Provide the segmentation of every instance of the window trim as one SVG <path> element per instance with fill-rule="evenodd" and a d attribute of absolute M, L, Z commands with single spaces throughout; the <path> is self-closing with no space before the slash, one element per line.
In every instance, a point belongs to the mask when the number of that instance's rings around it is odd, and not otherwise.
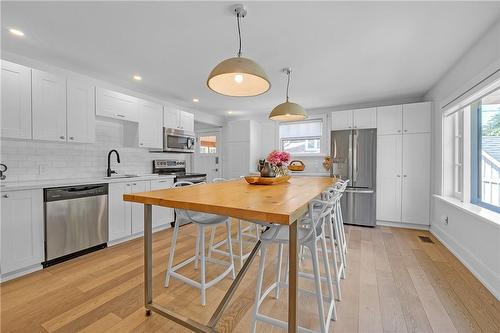
<path fill-rule="evenodd" d="M 327 127 L 326 114 L 316 114 L 318 115 L 313 115 L 304 120 L 289 122 L 278 122 L 276 130 L 276 140 L 279 150 L 283 150 L 283 146 L 282 143 L 283 139 L 311 139 L 320 138 L 320 153 L 291 153 L 292 158 L 299 157 L 324 157 L 327 153 L 327 137 L 328 131 Z M 280 125 L 284 125 L 298 123 L 316 122 L 321 120 L 321 136 L 295 137 L 280 137 Z"/>

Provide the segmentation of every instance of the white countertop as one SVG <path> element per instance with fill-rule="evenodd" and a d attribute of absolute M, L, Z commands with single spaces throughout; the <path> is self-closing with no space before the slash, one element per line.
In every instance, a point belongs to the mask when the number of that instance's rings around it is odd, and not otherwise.
<path fill-rule="evenodd" d="M 172 175 L 167 175 L 148 174 L 144 175 L 140 175 L 133 177 L 113 177 L 109 178 L 105 177 L 83 178 L 57 179 L 37 180 L 29 181 L 9 182 L 7 181 L 1 182 L 0 189 L 2 191 L 24 190 L 68 186 L 92 184 L 118 183 L 123 182 L 145 181 L 149 180 L 170 179 L 176 178 Z"/>

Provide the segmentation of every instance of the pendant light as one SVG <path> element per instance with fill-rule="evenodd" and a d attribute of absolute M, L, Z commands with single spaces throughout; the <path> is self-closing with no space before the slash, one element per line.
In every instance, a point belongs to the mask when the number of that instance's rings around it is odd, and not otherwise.
<path fill-rule="evenodd" d="M 289 102 L 289 88 L 290 82 L 291 68 L 286 68 L 282 71 L 287 74 L 286 99 L 284 103 L 280 104 L 273 109 L 269 116 L 269 119 L 279 121 L 293 121 L 302 120 L 306 118 L 307 114 L 304 108 L 300 105 L 296 103 Z"/>
<path fill-rule="evenodd" d="M 207 86 L 212 90 L 222 95 L 239 97 L 246 96 L 254 96 L 262 94 L 268 91 L 271 85 L 269 80 L 262 67 L 252 60 L 247 58 L 242 57 L 241 45 L 242 43 L 240 25 L 240 18 L 244 18 L 248 12 L 243 5 L 235 5 L 234 12 L 236 16 L 239 42 L 239 49 L 236 57 L 227 59 L 218 64 L 211 72 L 207 80 Z"/>

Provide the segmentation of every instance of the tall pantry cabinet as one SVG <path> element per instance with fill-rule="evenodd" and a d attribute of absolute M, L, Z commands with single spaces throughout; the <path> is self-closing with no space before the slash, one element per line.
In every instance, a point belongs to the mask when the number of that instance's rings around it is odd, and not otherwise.
<path fill-rule="evenodd" d="M 409 104 L 381 107 L 377 107 L 377 220 L 398 223 L 418 225 L 429 225 L 430 193 L 431 119 L 431 102 Z"/>

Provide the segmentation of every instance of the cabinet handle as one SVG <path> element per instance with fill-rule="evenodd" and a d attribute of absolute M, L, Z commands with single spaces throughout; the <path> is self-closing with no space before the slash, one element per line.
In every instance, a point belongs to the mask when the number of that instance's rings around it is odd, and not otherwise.
<path fill-rule="evenodd" d="M 70 140 L 74 140 L 75 139 L 72 135 L 70 138 Z"/>
<path fill-rule="evenodd" d="M 140 146 L 143 146 L 143 143 L 140 143 Z"/>
<path fill-rule="evenodd" d="M 115 116 L 125 118 L 125 116 L 121 114 L 115 114 Z"/>
<path fill-rule="evenodd" d="M 408 130 L 404 130 L 404 132 L 408 132 Z"/>
<path fill-rule="evenodd" d="M 5 198 L 9 198 L 9 196 L 10 195 L 6 194 L 2 196 Z"/>
<path fill-rule="evenodd" d="M 134 183 L 131 185 L 135 185 L 134 186 L 138 184 Z"/>
<path fill-rule="evenodd" d="M 132 185 L 128 183 L 127 185 L 126 183 L 126 186 L 130 186 Z"/>
<path fill-rule="evenodd" d="M 62 139 L 65 139 L 65 136 L 61 136 L 58 138 Z"/>
<path fill-rule="evenodd" d="M 398 133 L 401 133 L 401 130 L 397 130 Z"/>
<path fill-rule="evenodd" d="M 406 175 L 402 176 L 406 178 L 408 176 Z"/>
<path fill-rule="evenodd" d="M 401 177 L 398 173 L 397 177 Z"/>

